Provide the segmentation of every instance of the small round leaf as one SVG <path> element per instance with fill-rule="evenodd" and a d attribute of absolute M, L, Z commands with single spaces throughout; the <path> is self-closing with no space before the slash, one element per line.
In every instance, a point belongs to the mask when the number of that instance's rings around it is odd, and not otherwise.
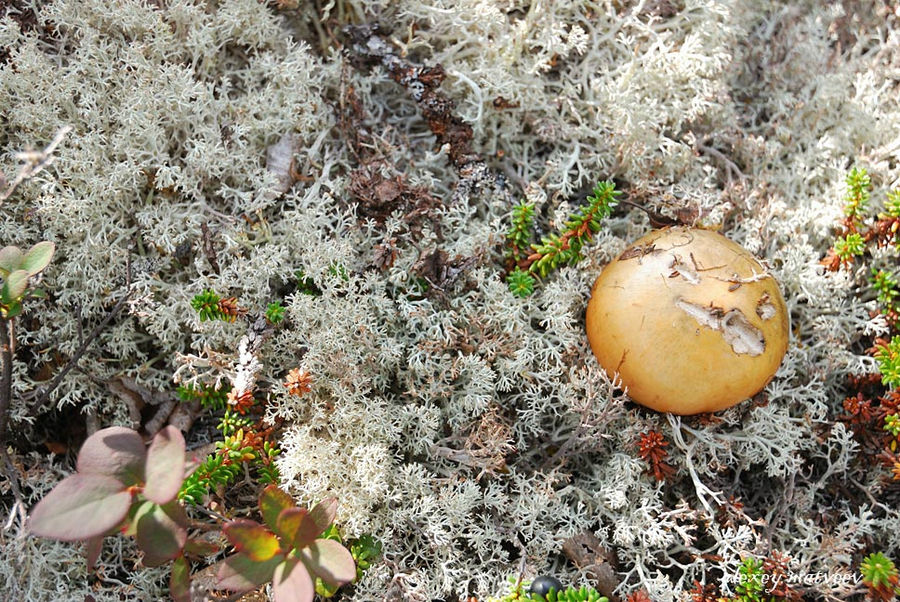
<path fill-rule="evenodd" d="M 229 522 L 224 526 L 223 530 L 230 543 L 234 546 L 237 551 L 246 555 L 251 559 L 258 562 L 269 560 L 279 552 L 280 545 L 278 539 L 262 525 L 250 520 L 237 519 Z"/>
<path fill-rule="evenodd" d="M 276 567 L 273 579 L 273 592 L 275 602 L 310 602 L 314 599 L 315 591 L 312 578 L 302 562 L 292 559 L 288 559 Z"/>
<path fill-rule="evenodd" d="M 185 458 L 185 442 L 182 434 L 176 427 L 169 425 L 157 433 L 150 445 L 147 454 L 145 471 L 146 479 L 145 487 L 143 492 L 146 498 L 158 504 L 164 504 L 174 499 L 181 487 L 183 481 Z"/>
<path fill-rule="evenodd" d="M 142 439 L 135 431 L 122 427 L 110 427 L 96 432 L 86 440 L 79 452 L 77 463 L 78 473 L 103 475 L 116 478 L 126 485 L 134 485 L 144 481 L 144 461 L 147 453 Z"/>
<path fill-rule="evenodd" d="M 120 481 L 109 476 L 90 474 L 75 474 L 64 479 L 43 499 L 33 509 L 28 523 L 29 529 L 35 535 L 66 541 L 80 541 L 103 535 L 121 523 L 127 514 L 132 500 L 132 495 Z"/>
<path fill-rule="evenodd" d="M 175 602 L 191 602 L 190 587 L 190 567 L 183 556 L 179 556 L 174 562 L 172 566 L 170 580 L 170 594 Z"/>
<path fill-rule="evenodd" d="M 5 276 L 21 268 L 21 264 L 24 256 L 23 252 L 17 246 L 8 246 L 0 249 L 0 275 Z"/>
<path fill-rule="evenodd" d="M 285 492 L 275 485 L 268 485 L 260 495 L 259 502 L 259 506 L 264 522 L 274 531 L 277 527 L 277 520 L 280 513 L 287 508 L 295 507 L 293 499 Z"/>
<path fill-rule="evenodd" d="M 218 563 L 216 573 L 216 588 L 237 592 L 245 592 L 256 588 L 272 579 L 276 567 L 284 560 L 284 556 L 278 555 L 264 562 L 258 562 L 254 561 L 244 554 L 237 553 Z"/>
<path fill-rule="evenodd" d="M 182 508 L 176 504 L 161 506 L 151 502 L 145 502 L 139 509 L 135 518 L 136 528 L 136 539 L 139 547 L 145 554 L 143 562 L 145 566 L 159 566 L 181 555 L 182 550 L 187 540 L 187 531 L 183 525 L 187 522 Z"/>
<path fill-rule="evenodd" d="M 20 269 L 27 271 L 29 275 L 35 275 L 45 269 L 50 262 L 55 249 L 54 243 L 49 241 L 43 241 L 34 245 L 25 255 L 20 265 Z"/>
<path fill-rule="evenodd" d="M 302 550 L 301 555 L 309 570 L 324 581 L 332 585 L 341 585 L 353 581 L 356 577 L 356 565 L 350 552 L 343 545 L 333 540 L 319 539 Z"/>
<path fill-rule="evenodd" d="M 4 304 L 10 304 L 20 298 L 24 293 L 27 287 L 29 275 L 25 270 L 16 270 L 7 275 L 4 283 L 0 291 L 0 295 Z"/>

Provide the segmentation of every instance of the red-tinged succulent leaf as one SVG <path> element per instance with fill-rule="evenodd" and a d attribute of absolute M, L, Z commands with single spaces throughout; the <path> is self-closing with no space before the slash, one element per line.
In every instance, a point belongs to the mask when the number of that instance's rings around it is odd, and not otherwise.
<path fill-rule="evenodd" d="M 184 556 L 179 556 L 175 560 L 171 569 L 170 584 L 170 594 L 175 602 L 191 602 L 190 585 L 190 567 Z"/>
<path fill-rule="evenodd" d="M 28 524 L 30 532 L 36 535 L 66 541 L 79 541 L 103 535 L 121 523 L 126 516 L 131 505 L 132 495 L 120 481 L 108 476 L 92 474 L 75 474 L 64 479 L 43 499 L 33 509 Z"/>
<path fill-rule="evenodd" d="M 357 575 L 355 562 L 350 552 L 343 546 L 334 540 L 318 539 L 300 552 L 305 563 L 311 572 L 332 586 L 339 586 L 353 581 Z"/>
<path fill-rule="evenodd" d="M 259 504 L 260 510 L 264 521 L 271 529 L 277 533 L 278 525 L 278 518 L 281 512 L 285 509 L 295 507 L 293 499 L 285 492 L 275 485 L 269 485 L 260 493 Z"/>
<path fill-rule="evenodd" d="M 320 531 L 305 508 L 293 507 L 282 510 L 277 520 L 277 532 L 288 548 L 297 549 L 302 548 L 314 542 Z"/>
<path fill-rule="evenodd" d="M 238 552 L 243 553 L 253 561 L 262 562 L 270 559 L 279 552 L 280 543 L 277 537 L 262 525 L 250 520 L 239 519 L 228 522 L 224 527 L 223 531 L 230 542 Z"/>
<path fill-rule="evenodd" d="M 310 512 L 310 517 L 319 529 L 317 536 L 326 530 L 334 521 L 338 505 L 337 499 L 333 497 L 329 497 L 318 503 Z"/>
<path fill-rule="evenodd" d="M 276 567 L 273 579 L 273 592 L 275 602 L 312 602 L 315 594 L 314 581 L 303 563 L 295 559 L 287 559 Z"/>
<path fill-rule="evenodd" d="M 284 559 L 283 555 L 278 555 L 264 562 L 258 562 L 254 561 L 244 554 L 238 553 L 218 562 L 216 573 L 216 583 L 215 587 L 239 593 L 250 591 L 272 580 L 275 569 Z"/>
<path fill-rule="evenodd" d="M 55 249 L 54 243 L 49 241 L 43 241 L 32 246 L 23 258 L 19 267 L 33 276 L 45 269 L 50 262 Z"/>
<path fill-rule="evenodd" d="M 138 546 L 144 553 L 143 565 L 151 567 L 159 566 L 181 555 L 184 546 L 187 540 L 186 519 L 182 508 L 176 504 L 161 506 L 151 502 L 145 502 L 140 506 L 134 521 L 136 525 L 136 538 Z"/>
<path fill-rule="evenodd" d="M 143 441 L 137 432 L 123 427 L 110 427 L 96 432 L 86 440 L 79 452 L 77 463 L 78 473 L 102 475 L 116 478 L 126 485 L 135 485 L 143 482 L 146 451 Z"/>
<path fill-rule="evenodd" d="M 87 571 L 92 571 L 95 566 L 101 552 L 104 535 L 97 535 L 99 536 L 88 538 L 85 542 L 85 552 L 87 563 Z"/>
<path fill-rule="evenodd" d="M 211 542 L 200 539 L 192 538 L 187 541 L 184 547 L 184 554 L 187 555 L 197 557 L 205 557 L 214 555 L 219 551 L 220 547 Z"/>
<path fill-rule="evenodd" d="M 145 471 L 146 482 L 143 493 L 146 498 L 158 504 L 165 504 L 173 500 L 177 495 L 182 485 L 185 459 L 185 442 L 181 431 L 173 426 L 169 425 L 158 432 L 151 443 L 147 452 Z"/>

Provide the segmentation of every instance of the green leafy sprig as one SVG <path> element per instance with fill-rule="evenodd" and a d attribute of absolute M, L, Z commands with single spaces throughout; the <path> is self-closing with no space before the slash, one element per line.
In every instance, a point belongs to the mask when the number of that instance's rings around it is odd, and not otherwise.
<path fill-rule="evenodd" d="M 863 561 L 860 566 L 863 582 L 878 599 L 891 600 L 900 590 L 898 586 L 898 572 L 894 562 L 882 553 L 878 552 L 869 555 Z"/>
<path fill-rule="evenodd" d="M 535 276 L 545 277 L 553 270 L 563 265 L 574 265 L 583 258 L 582 249 L 602 227 L 602 221 L 610 216 L 620 194 L 610 180 L 596 184 L 587 199 L 587 204 L 582 207 L 567 220 L 561 233 L 542 237 L 540 243 L 531 244 L 531 253 L 524 257 L 524 250 L 531 240 L 530 231 L 533 219 L 533 205 L 522 203 L 513 209 L 513 224 L 507 236 L 510 247 L 510 254 L 517 267 L 506 276 L 510 291 L 516 296 L 525 297 L 533 292 L 536 281 Z"/>

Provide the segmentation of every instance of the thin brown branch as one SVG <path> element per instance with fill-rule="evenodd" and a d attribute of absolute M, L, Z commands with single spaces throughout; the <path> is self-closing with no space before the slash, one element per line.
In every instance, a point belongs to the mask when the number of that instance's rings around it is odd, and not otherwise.
<path fill-rule="evenodd" d="M 0 194 L 0 202 L 4 201 L 9 198 L 20 184 L 36 175 L 52 163 L 54 159 L 53 153 L 66 134 L 72 130 L 72 126 L 65 126 L 58 131 L 48 146 L 43 151 L 27 151 L 16 153 L 16 158 L 21 162 L 21 166 L 17 175 L 6 187 Z"/>
<path fill-rule="evenodd" d="M 34 394 L 36 398 L 31 404 L 32 412 L 48 401 L 50 395 L 62 382 L 70 371 L 75 368 L 80 360 L 106 327 L 121 311 L 132 292 L 131 283 L 131 263 L 129 254 L 127 258 L 125 292 L 119 300 L 102 321 L 90 332 L 62 370 L 57 374 L 49 384 L 36 390 Z"/>

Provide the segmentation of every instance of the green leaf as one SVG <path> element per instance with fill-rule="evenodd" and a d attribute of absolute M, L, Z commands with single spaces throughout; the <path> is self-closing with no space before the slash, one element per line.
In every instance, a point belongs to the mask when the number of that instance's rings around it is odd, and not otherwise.
<path fill-rule="evenodd" d="M 132 500 L 132 493 L 118 480 L 112 477 L 98 474 L 75 474 L 64 479 L 43 499 L 33 508 L 28 525 L 30 532 L 36 535 L 66 541 L 79 541 L 103 535 L 120 524 L 127 514 Z"/>
<path fill-rule="evenodd" d="M 294 501 L 291 496 L 273 484 L 264 489 L 260 495 L 259 502 L 259 506 L 263 520 L 273 531 L 277 532 L 277 525 L 278 517 L 284 509 L 295 507 Z"/>
<path fill-rule="evenodd" d="M 179 556 L 174 562 L 171 570 L 170 583 L 170 594 L 175 602 L 191 602 L 190 587 L 190 567 L 187 561 L 183 556 Z"/>
<path fill-rule="evenodd" d="M 252 560 L 258 562 L 267 561 L 280 552 L 280 543 L 277 537 L 263 526 L 251 520 L 239 519 L 228 522 L 223 529 L 225 535 L 238 552 L 242 553 Z"/>
<path fill-rule="evenodd" d="M 10 273 L 20 269 L 24 255 L 22 251 L 16 246 L 8 246 L 0 249 L 0 275 L 5 277 Z"/>
<path fill-rule="evenodd" d="M 312 602 L 315 594 L 312 578 L 303 564 L 295 559 L 289 559 L 277 566 L 274 574 L 273 589 L 275 602 Z"/>
<path fill-rule="evenodd" d="M 143 492 L 146 498 L 158 504 L 166 504 L 176 497 L 184 479 L 185 449 L 185 443 L 182 433 L 176 427 L 169 425 L 156 434 L 147 451 L 145 472 L 146 476 L 146 484 Z"/>
<path fill-rule="evenodd" d="M 145 502 L 139 509 L 135 517 L 136 529 L 136 539 L 139 547 L 145 554 L 143 561 L 144 565 L 149 567 L 160 566 L 181 555 L 184 546 L 187 540 L 187 531 L 185 527 L 187 520 L 183 510 L 179 505 L 173 503 L 162 507 L 152 502 Z"/>
<path fill-rule="evenodd" d="M 34 276 L 46 268 L 49 264 L 54 253 L 55 247 L 54 243 L 49 241 L 43 241 L 32 246 L 23 258 L 20 268 L 28 272 L 29 275 Z"/>
<path fill-rule="evenodd" d="M 305 547 L 315 541 L 321 531 L 306 509 L 297 507 L 284 509 L 278 516 L 276 533 L 283 539 L 284 543 L 292 549 L 297 549 Z"/>
<path fill-rule="evenodd" d="M 9 305 L 18 300 L 24 293 L 27 288 L 29 275 L 25 270 L 16 270 L 7 275 L 0 293 L 3 303 Z"/>
<path fill-rule="evenodd" d="M 79 473 L 102 475 L 116 478 L 126 485 L 135 485 L 143 482 L 146 451 L 142 438 L 135 431 L 122 427 L 110 427 L 98 431 L 87 439 L 79 452 L 77 463 L 77 469 Z"/>
<path fill-rule="evenodd" d="M 244 554 L 238 553 L 220 562 L 216 571 L 216 587 L 235 592 L 245 592 L 254 589 L 267 582 L 272 580 L 276 567 L 284 561 L 284 556 L 278 555 L 264 562 L 258 562 L 254 561 Z"/>
<path fill-rule="evenodd" d="M 22 313 L 23 308 L 23 304 L 17 301 L 10 304 L 4 313 L 4 317 L 8 318 L 12 318 L 16 317 Z"/>
<path fill-rule="evenodd" d="M 356 565 L 350 552 L 341 544 L 333 540 L 319 539 L 301 551 L 301 555 L 306 565 L 315 575 L 331 585 L 341 585 L 353 581 L 356 576 Z"/>

